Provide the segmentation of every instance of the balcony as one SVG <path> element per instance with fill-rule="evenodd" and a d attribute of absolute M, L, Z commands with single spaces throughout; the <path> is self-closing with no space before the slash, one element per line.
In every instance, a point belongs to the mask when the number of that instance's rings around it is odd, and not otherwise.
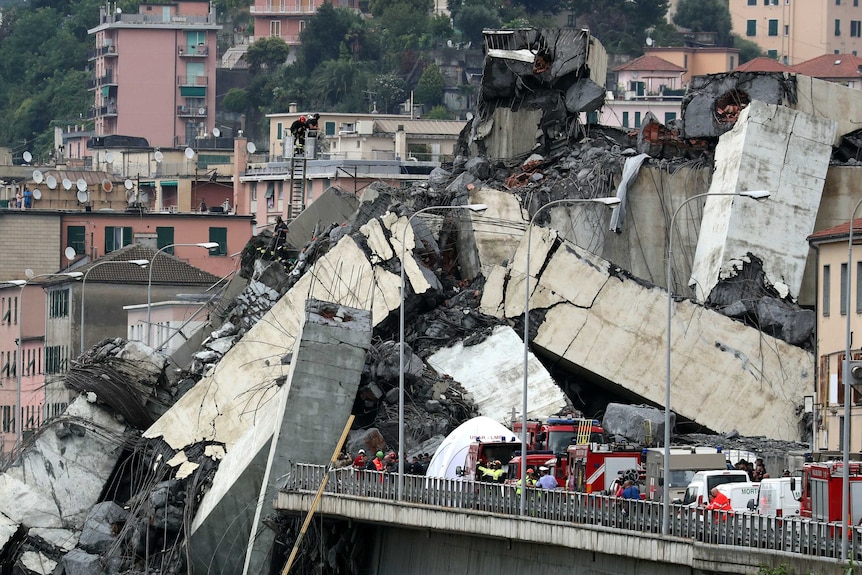
<path fill-rule="evenodd" d="M 105 72 L 105 74 L 90 81 L 89 84 L 89 89 L 95 89 L 104 86 L 112 85 L 116 85 L 116 81 L 113 77 L 113 71 L 114 70 L 110 69 Z"/>
<path fill-rule="evenodd" d="M 93 60 L 100 57 L 114 57 L 118 56 L 118 52 L 116 46 L 112 44 L 108 45 L 104 45 L 98 48 L 88 51 L 88 60 Z"/>
<path fill-rule="evenodd" d="M 107 105 L 103 106 L 91 107 L 88 111 L 88 119 L 93 119 L 101 117 L 117 117 L 117 109 L 116 105 Z"/>
<path fill-rule="evenodd" d="M 182 58 L 202 58 L 208 56 L 208 46 L 202 44 L 195 46 L 178 46 L 178 56 Z"/>
<path fill-rule="evenodd" d="M 318 6 L 314 6 L 312 1 L 308 1 L 304 6 L 302 2 L 294 2 L 290 4 L 279 2 L 264 2 L 259 5 L 250 6 L 250 13 L 253 15 L 311 15 L 315 14 Z"/>
<path fill-rule="evenodd" d="M 184 75 L 182 76 L 177 76 L 177 86 L 208 87 L 208 76 L 192 76 Z"/>
<path fill-rule="evenodd" d="M 182 105 L 177 107 L 177 116 L 181 118 L 207 118 L 207 106 L 188 106 Z"/>

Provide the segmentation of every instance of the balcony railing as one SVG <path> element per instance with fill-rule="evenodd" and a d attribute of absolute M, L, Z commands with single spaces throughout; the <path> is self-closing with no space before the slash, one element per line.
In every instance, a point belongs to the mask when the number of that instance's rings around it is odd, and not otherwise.
<path fill-rule="evenodd" d="M 206 57 L 208 54 L 208 46 L 202 44 L 195 46 L 178 46 L 178 56 L 187 58 Z"/>
<path fill-rule="evenodd" d="M 105 45 L 95 49 L 88 51 L 88 60 L 93 60 L 99 57 L 104 56 L 109 57 L 113 57 L 118 55 L 117 46 L 112 44 L 110 45 Z"/>
<path fill-rule="evenodd" d="M 113 85 L 117 83 L 114 79 L 112 70 L 108 70 L 105 74 L 90 81 L 89 84 L 89 88 L 92 89 L 107 85 Z"/>
<path fill-rule="evenodd" d="M 298 15 L 315 14 L 318 8 L 312 5 L 286 5 L 279 3 L 268 2 L 258 6 L 250 6 L 250 14 L 269 15 Z"/>
<path fill-rule="evenodd" d="M 116 105 L 109 105 L 107 106 L 91 107 L 88 112 L 88 119 L 92 119 L 100 117 L 113 117 L 117 116 L 117 109 Z"/>
<path fill-rule="evenodd" d="M 208 76 L 192 76 L 185 75 L 181 76 L 177 76 L 177 86 L 197 86 L 204 87 L 208 86 Z"/>
<path fill-rule="evenodd" d="M 203 106 L 188 106 L 182 105 L 177 107 L 177 116 L 187 118 L 207 118 L 207 107 Z"/>

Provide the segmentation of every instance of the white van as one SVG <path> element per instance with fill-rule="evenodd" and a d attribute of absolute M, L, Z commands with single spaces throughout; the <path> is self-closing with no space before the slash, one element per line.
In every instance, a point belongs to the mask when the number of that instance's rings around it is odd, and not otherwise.
<path fill-rule="evenodd" d="M 760 484 L 748 481 L 743 482 L 731 482 L 718 485 L 717 489 L 727 497 L 731 503 L 731 507 L 734 512 L 745 512 L 750 510 L 749 505 L 750 501 L 757 498 Z"/>
<path fill-rule="evenodd" d="M 766 478 L 760 484 L 758 496 L 752 506 L 758 514 L 773 517 L 788 517 L 799 516 L 802 482 L 800 477 L 779 477 L 777 478 Z"/>
<path fill-rule="evenodd" d="M 691 507 L 704 506 L 709 503 L 709 494 L 712 488 L 727 483 L 749 483 L 749 476 L 744 470 L 710 470 L 708 471 L 698 471 L 693 477 L 686 490 L 682 505 Z M 747 501 L 743 505 L 744 508 Z"/>

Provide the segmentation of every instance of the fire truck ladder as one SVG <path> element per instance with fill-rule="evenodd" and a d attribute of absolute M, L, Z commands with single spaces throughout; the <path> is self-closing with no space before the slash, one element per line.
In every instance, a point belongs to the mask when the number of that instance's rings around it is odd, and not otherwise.
<path fill-rule="evenodd" d="M 644 430 L 644 444 L 648 446 L 653 446 L 653 432 L 652 421 L 648 419 L 643 420 Z"/>
<path fill-rule="evenodd" d="M 577 421 L 576 440 L 578 444 L 583 445 L 590 443 L 590 437 L 592 425 L 592 421 L 585 419 L 581 419 Z"/>
<path fill-rule="evenodd" d="M 291 159 L 290 164 L 290 196 L 287 213 L 288 221 L 295 219 L 305 208 L 305 189 L 306 157 L 294 155 Z"/>

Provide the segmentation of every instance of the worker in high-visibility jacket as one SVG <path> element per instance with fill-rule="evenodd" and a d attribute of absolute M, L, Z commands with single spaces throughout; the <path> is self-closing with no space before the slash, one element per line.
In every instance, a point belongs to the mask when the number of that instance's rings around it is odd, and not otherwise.
<path fill-rule="evenodd" d="M 535 472 L 531 467 L 526 470 L 526 481 L 525 485 L 528 487 L 534 487 L 536 483 Z M 519 478 L 516 482 L 517 487 L 516 494 L 521 495 L 521 487 L 524 483 L 523 482 L 524 478 Z"/>
<path fill-rule="evenodd" d="M 720 518 L 724 521 L 727 517 L 727 512 L 732 512 L 733 510 L 730 499 L 716 487 L 713 487 L 710 491 L 711 499 L 709 503 L 706 507 L 707 510 L 711 510 L 715 512 L 715 521 L 717 522 Z"/>
<path fill-rule="evenodd" d="M 496 460 L 488 464 L 488 466 L 478 466 L 477 469 L 481 474 L 478 481 L 482 481 L 498 483 L 500 482 L 504 471 L 501 467 L 500 461 Z"/>

